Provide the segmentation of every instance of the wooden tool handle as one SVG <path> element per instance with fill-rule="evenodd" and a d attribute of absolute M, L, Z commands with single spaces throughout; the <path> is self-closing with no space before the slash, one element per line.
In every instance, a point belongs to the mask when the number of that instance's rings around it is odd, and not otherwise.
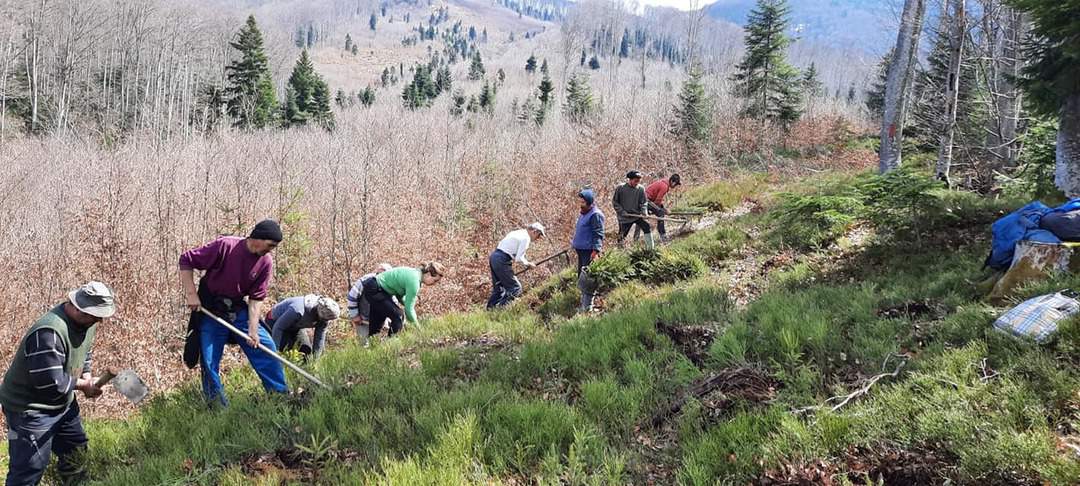
<path fill-rule="evenodd" d="M 94 386 L 97 388 L 101 388 L 114 378 L 118 374 L 118 370 L 110 366 L 99 378 Z"/>

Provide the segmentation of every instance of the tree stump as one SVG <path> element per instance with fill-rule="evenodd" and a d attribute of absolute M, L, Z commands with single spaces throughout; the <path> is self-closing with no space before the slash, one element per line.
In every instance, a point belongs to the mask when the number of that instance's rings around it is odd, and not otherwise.
<path fill-rule="evenodd" d="M 1057 244 L 1029 241 L 1021 241 L 1016 246 L 1015 252 L 1011 266 L 995 283 L 989 297 L 992 304 L 1003 304 L 1006 298 L 1014 295 L 1014 291 L 1024 283 L 1044 279 L 1054 273 L 1080 271 L 1080 250 L 1080 243 L 1063 243 Z"/>

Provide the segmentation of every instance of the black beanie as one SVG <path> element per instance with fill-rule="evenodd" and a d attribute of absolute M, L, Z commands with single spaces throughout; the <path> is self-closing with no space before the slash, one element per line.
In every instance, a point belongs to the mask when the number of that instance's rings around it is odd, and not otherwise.
<path fill-rule="evenodd" d="M 273 220 L 268 219 L 259 222 L 254 228 L 249 236 L 252 239 L 269 240 L 281 243 L 283 239 L 282 231 L 278 223 Z"/>

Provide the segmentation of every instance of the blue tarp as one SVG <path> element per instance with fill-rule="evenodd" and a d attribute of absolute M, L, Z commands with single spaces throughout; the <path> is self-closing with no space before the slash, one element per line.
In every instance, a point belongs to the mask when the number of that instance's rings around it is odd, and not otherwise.
<path fill-rule="evenodd" d="M 1016 244 L 1021 241 L 1033 241 L 1049 243 L 1061 243 L 1060 239 L 1051 232 L 1041 229 L 1039 225 L 1041 218 L 1047 214 L 1055 212 L 1067 212 L 1080 209 L 1080 198 L 1072 200 L 1061 206 L 1051 209 L 1040 201 L 1035 201 L 997 220 L 992 226 L 992 245 L 991 252 L 986 261 L 985 265 L 995 269 L 1003 270 L 1008 268 L 1012 262 Z"/>

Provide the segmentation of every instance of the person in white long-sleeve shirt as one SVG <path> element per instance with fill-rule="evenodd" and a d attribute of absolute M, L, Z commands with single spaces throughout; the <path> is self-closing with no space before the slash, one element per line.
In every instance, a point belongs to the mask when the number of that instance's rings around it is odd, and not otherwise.
<path fill-rule="evenodd" d="M 513 271 L 513 262 L 516 261 L 528 268 L 534 266 L 525 256 L 532 241 L 542 239 L 546 234 L 545 227 L 538 222 L 530 225 L 526 228 L 512 231 L 502 239 L 489 258 L 493 289 L 486 308 L 491 309 L 507 305 L 521 294 L 522 288 Z"/>

